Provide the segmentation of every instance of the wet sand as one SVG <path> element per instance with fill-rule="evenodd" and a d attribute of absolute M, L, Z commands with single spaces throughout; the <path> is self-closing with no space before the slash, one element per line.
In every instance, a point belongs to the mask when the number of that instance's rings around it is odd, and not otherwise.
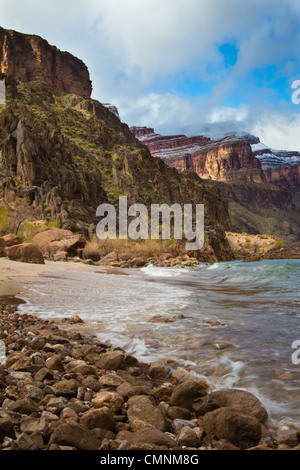
<path fill-rule="evenodd" d="M 32 282 L 33 283 L 37 281 L 41 272 L 52 270 L 57 271 L 59 270 L 85 272 L 93 272 L 111 274 L 125 274 L 125 271 L 115 268 L 84 264 L 80 262 L 76 262 L 70 261 L 66 262 L 62 261 L 49 261 L 45 260 L 45 265 L 24 263 L 10 260 L 7 258 L 0 258 L 0 298 L 8 296 L 12 298 L 17 295 L 25 294 L 26 290 L 24 283 Z"/>

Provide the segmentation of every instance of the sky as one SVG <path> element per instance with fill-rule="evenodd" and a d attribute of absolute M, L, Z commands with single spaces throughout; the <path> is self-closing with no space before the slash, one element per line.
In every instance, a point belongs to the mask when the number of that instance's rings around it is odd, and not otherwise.
<path fill-rule="evenodd" d="M 88 67 L 93 85 L 92 97 L 103 103 L 111 103 L 117 106 L 122 121 L 130 125 L 151 127 L 161 134 L 209 135 L 213 137 L 232 132 L 249 132 L 259 137 L 262 142 L 273 149 L 300 150 L 300 103 L 292 99 L 295 81 L 300 79 L 300 0 L 72 0 L 49 0 L 45 3 L 38 0 L 0 0 L 0 25 L 5 28 L 42 36 L 51 44 L 70 52 L 84 61 Z"/>

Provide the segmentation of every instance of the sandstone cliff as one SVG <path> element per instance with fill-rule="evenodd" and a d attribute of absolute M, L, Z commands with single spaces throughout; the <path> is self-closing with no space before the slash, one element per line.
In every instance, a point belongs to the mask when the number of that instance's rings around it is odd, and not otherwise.
<path fill-rule="evenodd" d="M 92 86 L 87 68 L 83 62 L 67 52 L 62 52 L 53 46 L 49 45 L 47 41 L 36 35 L 29 35 L 10 30 L 6 30 L 0 27 L 0 72 L 6 76 L 12 76 L 15 80 L 25 82 L 39 80 L 44 82 L 51 88 L 61 90 L 65 92 L 79 95 L 85 98 L 90 98 L 92 90 Z"/>
<path fill-rule="evenodd" d="M 182 172 L 189 169 L 194 171 L 202 178 L 220 181 L 231 181 L 238 180 L 260 182 L 266 181 L 259 161 L 254 156 L 249 143 L 242 139 L 232 137 L 228 137 L 215 141 L 203 136 L 187 137 L 183 135 L 167 136 L 162 136 L 155 133 L 153 129 L 149 128 L 144 128 L 132 127 L 131 130 L 137 137 L 147 145 L 152 155 L 162 158 L 169 166 L 175 167 L 178 171 Z"/>
<path fill-rule="evenodd" d="M 277 168 L 267 168 L 265 171 L 266 179 L 271 183 L 283 189 L 287 189 L 297 194 L 300 194 L 300 165 L 295 165 L 291 166 L 281 166 Z"/>
<path fill-rule="evenodd" d="M 213 140 L 203 136 L 193 137 L 187 137 L 183 135 L 163 136 L 155 133 L 154 129 L 145 127 L 132 127 L 131 130 L 138 139 L 147 145 L 152 155 L 162 158 L 169 166 L 174 167 L 183 174 L 191 170 L 205 180 L 209 180 L 220 189 L 222 196 L 229 204 L 229 211 L 232 227 L 237 231 L 252 233 L 269 233 L 278 236 L 300 237 L 300 214 L 293 200 L 292 192 L 299 193 L 299 165 L 294 165 L 298 156 L 298 152 L 271 151 L 264 146 L 257 137 L 247 134 L 236 135 L 232 132 L 229 136 Z"/>

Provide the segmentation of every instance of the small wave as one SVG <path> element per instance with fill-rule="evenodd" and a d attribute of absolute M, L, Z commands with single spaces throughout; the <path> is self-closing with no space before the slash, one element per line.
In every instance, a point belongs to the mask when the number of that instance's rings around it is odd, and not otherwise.
<path fill-rule="evenodd" d="M 185 273 L 188 273 L 189 271 L 188 269 L 182 268 L 157 267 L 151 264 L 141 269 L 142 272 L 150 276 L 157 277 L 175 277 L 180 276 Z"/>
<path fill-rule="evenodd" d="M 246 364 L 242 361 L 235 361 L 231 359 L 225 354 L 219 359 L 219 364 L 223 366 L 226 373 L 221 376 L 215 384 L 216 389 L 223 388 L 231 388 L 237 385 L 241 377 L 241 372 L 244 368 Z"/>

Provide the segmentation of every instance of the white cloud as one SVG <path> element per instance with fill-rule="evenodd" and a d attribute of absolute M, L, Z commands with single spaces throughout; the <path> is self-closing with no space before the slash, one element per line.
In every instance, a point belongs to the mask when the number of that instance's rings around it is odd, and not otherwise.
<path fill-rule="evenodd" d="M 122 120 L 132 125 L 149 125 L 159 132 L 197 134 L 206 122 L 210 121 L 223 126 L 228 125 L 248 131 L 254 130 L 280 147 L 297 144 L 296 134 L 299 120 L 292 118 L 290 113 L 283 109 L 262 109 L 258 103 L 245 106 L 242 102 L 234 107 L 224 106 L 225 97 L 234 96 L 237 87 L 244 83 L 245 102 L 247 103 L 247 74 L 256 67 L 273 64 L 278 68 L 278 74 L 293 74 L 297 70 L 300 38 L 300 11 L 299 2 L 294 0 L 250 0 L 246 2 L 239 0 L 114 0 L 50 0 L 46 3 L 35 0 L 0 0 L 1 26 L 40 35 L 63 50 L 67 50 L 83 60 L 88 65 L 94 87 L 93 97 L 104 102 L 111 102 L 118 106 Z M 178 73 L 189 76 L 194 80 L 200 79 L 212 83 L 219 82 L 206 97 L 191 97 L 170 91 L 167 86 Z M 229 70 L 225 70 L 219 46 L 226 41 L 235 43 L 238 49 L 237 64 Z M 291 59 L 288 64 L 283 63 L 288 55 Z M 292 75 L 291 79 L 300 78 Z M 272 90 L 265 92 L 272 94 Z"/>
<path fill-rule="evenodd" d="M 275 112 L 270 115 L 262 115 L 255 125 L 254 123 L 252 131 L 255 135 L 259 135 L 262 142 L 274 149 L 285 150 L 300 151 L 299 133 L 300 125 L 300 109 L 298 114 L 288 115 L 280 114 Z"/>

